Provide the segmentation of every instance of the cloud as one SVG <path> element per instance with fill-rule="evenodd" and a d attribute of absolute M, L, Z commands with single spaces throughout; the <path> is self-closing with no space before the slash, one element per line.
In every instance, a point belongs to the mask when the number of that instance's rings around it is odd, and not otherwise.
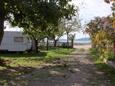
<path fill-rule="evenodd" d="M 92 19 L 95 19 L 93 18 L 98 16 L 99 17 L 107 16 L 111 14 L 112 12 L 111 13 L 111 8 L 109 4 L 105 3 L 104 0 L 73 0 L 73 3 L 74 5 L 79 7 L 79 12 L 80 16 L 79 14 L 81 21 L 82 19 L 82 24 L 85 24 L 83 23 L 88 22 Z M 89 35 L 87 34 L 83 34 L 82 32 L 78 33 L 76 31 L 76 36 L 77 40 L 79 38 L 85 37 L 89 37 Z"/>
<path fill-rule="evenodd" d="M 73 0 L 73 4 L 79 7 L 80 11 L 79 10 L 80 18 L 84 21 L 88 21 L 94 18 L 95 17 L 99 16 L 100 17 L 106 16 L 111 14 L 111 10 L 110 5 L 105 3 L 104 0 Z"/>

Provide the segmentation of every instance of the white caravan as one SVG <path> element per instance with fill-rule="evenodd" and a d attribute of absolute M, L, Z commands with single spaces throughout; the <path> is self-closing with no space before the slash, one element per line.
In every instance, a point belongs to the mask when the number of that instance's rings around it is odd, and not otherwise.
<path fill-rule="evenodd" d="M 22 31 L 5 31 L 4 34 L 0 47 L 0 50 L 7 51 L 21 52 L 23 51 L 30 50 L 32 45 L 31 40 L 30 40 L 26 37 L 23 35 Z"/>

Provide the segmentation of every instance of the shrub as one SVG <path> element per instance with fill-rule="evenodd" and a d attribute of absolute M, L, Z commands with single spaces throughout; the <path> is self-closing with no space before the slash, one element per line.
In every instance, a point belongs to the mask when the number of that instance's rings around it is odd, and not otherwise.
<path fill-rule="evenodd" d="M 104 62 L 106 62 L 108 60 L 115 60 L 115 56 L 113 52 L 109 50 L 105 49 L 91 48 L 90 51 L 90 53 L 92 56 L 93 57 L 96 59 L 98 59 Z"/>
<path fill-rule="evenodd" d="M 106 54 L 106 55 L 108 58 L 108 60 L 115 60 L 115 57 L 114 52 L 110 51 L 109 50 Z"/>
<path fill-rule="evenodd" d="M 71 48 L 71 46 L 67 46 L 69 45 L 67 43 L 63 43 L 61 46 L 63 47 L 61 48 Z"/>

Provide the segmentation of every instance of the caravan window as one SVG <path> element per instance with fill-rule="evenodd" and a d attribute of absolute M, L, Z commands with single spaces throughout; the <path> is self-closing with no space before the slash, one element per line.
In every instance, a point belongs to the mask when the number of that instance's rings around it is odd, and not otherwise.
<path fill-rule="evenodd" d="M 14 42 L 23 42 L 23 37 L 14 37 Z"/>

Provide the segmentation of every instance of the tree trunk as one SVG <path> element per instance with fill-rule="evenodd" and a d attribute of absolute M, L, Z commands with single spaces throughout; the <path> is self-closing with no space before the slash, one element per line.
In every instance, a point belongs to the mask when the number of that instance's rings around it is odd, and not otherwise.
<path fill-rule="evenodd" d="M 47 41 L 46 48 L 48 51 L 49 47 L 49 43 L 48 38 L 47 36 Z"/>
<path fill-rule="evenodd" d="M 55 40 L 54 38 L 54 47 L 57 47 L 57 41 L 59 40 Z"/>
<path fill-rule="evenodd" d="M 67 46 L 69 49 L 69 34 L 67 32 Z"/>
<path fill-rule="evenodd" d="M 73 48 L 74 43 L 74 39 L 72 39 L 71 42 L 71 48 Z"/>
<path fill-rule="evenodd" d="M 36 53 L 38 52 L 38 40 L 34 39 L 32 41 L 32 51 Z"/>
<path fill-rule="evenodd" d="M 114 41 L 113 45 L 114 57 L 115 55 L 115 43 Z"/>
<path fill-rule="evenodd" d="M 0 12 L 0 46 L 1 44 L 4 33 L 4 18 L 5 18 L 3 14 L 3 13 Z"/>

